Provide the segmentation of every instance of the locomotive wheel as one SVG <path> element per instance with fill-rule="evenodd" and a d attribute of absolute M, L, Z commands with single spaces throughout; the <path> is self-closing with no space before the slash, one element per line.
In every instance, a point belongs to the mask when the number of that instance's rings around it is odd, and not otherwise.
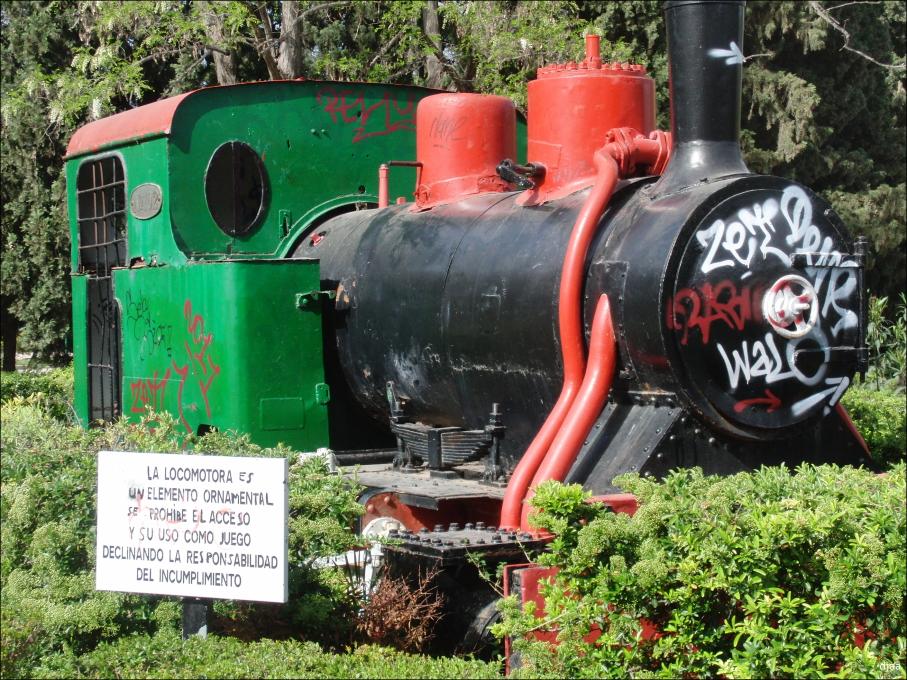
<path fill-rule="evenodd" d="M 491 626 L 500 621 L 501 614 L 497 607 L 501 598 L 495 597 L 476 612 L 467 630 L 458 653 L 471 654 L 482 660 L 492 660 L 501 656 L 504 652 L 503 642 L 492 634 Z"/>

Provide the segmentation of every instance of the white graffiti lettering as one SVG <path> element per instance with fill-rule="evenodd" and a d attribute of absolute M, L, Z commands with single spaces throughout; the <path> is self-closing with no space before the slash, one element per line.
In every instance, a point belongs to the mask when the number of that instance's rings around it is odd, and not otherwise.
<path fill-rule="evenodd" d="M 728 389 L 733 393 L 745 389 L 749 392 L 784 381 L 791 381 L 806 388 L 807 396 L 785 406 L 793 416 L 800 416 L 824 404 L 826 412 L 837 403 L 849 384 L 847 376 L 834 376 L 830 344 L 852 344 L 854 329 L 858 328 L 859 264 L 853 257 L 836 249 L 839 237 L 832 228 L 823 229 L 814 222 L 818 210 L 803 187 L 790 184 L 779 193 L 741 207 L 737 206 L 695 233 L 695 243 L 702 251 L 699 267 L 702 274 L 724 271 L 740 280 L 765 269 L 773 275 L 779 265 L 787 269 L 798 269 L 809 282 L 821 320 L 804 337 L 780 338 L 771 330 L 761 337 L 741 339 L 739 346 L 732 341 L 716 342 L 717 350 L 726 373 Z M 731 51 L 711 50 L 712 57 L 732 58 Z M 794 361 L 797 355 L 804 361 Z"/>
<path fill-rule="evenodd" d="M 730 65 L 743 64 L 745 59 L 740 49 L 736 43 L 731 41 L 728 49 L 720 48 L 713 48 L 709 50 L 708 55 L 714 58 L 725 59 L 725 64 Z"/>
<path fill-rule="evenodd" d="M 708 252 L 701 267 L 702 274 L 724 267 L 752 266 L 757 236 L 763 237 L 758 249 L 763 261 L 775 256 L 784 266 L 791 266 L 791 255 L 795 253 L 804 255 L 807 259 L 807 264 L 815 266 L 854 266 L 853 262 L 847 262 L 839 251 L 831 250 L 834 242 L 831 236 L 823 236 L 818 227 L 812 223 L 812 205 L 804 190 L 798 186 L 790 186 L 783 191 L 780 204 L 772 197 L 747 209 L 738 210 L 735 221 L 727 225 L 719 218 L 711 226 L 696 233 L 697 240 Z M 775 238 L 778 234 L 774 221 L 779 214 L 784 218 L 786 229 L 782 243 L 775 243 Z M 816 254 L 820 255 L 814 265 L 812 260 Z M 729 254 L 727 259 L 715 259 Z"/>
<path fill-rule="evenodd" d="M 773 257 L 786 267 L 792 266 L 792 255 L 796 254 L 804 257 L 808 275 L 815 281 L 814 287 L 822 300 L 821 317 L 834 323 L 831 334 L 837 338 L 842 331 L 855 327 L 858 323 L 857 313 L 847 308 L 846 303 L 857 290 L 856 262 L 834 249 L 834 239 L 830 236 L 824 236 L 813 222 L 813 207 L 805 191 L 800 186 L 789 186 L 782 193 L 780 203 L 772 198 L 737 211 L 734 221 L 715 220 L 709 227 L 696 232 L 697 242 L 708 251 L 701 265 L 701 272 L 706 273 L 723 268 L 743 267 L 747 270 L 740 278 L 748 277 L 757 252 L 763 262 Z M 783 218 L 784 229 L 779 233 L 774 222 L 779 215 Z"/>
<path fill-rule="evenodd" d="M 828 401 L 827 407 L 834 407 L 851 382 L 845 375 L 841 377 L 829 378 L 824 381 L 829 387 L 815 393 L 795 403 L 791 407 L 791 411 L 793 415 L 798 416 L 805 412 L 831 395 Z"/>
<path fill-rule="evenodd" d="M 726 367 L 731 390 L 736 389 L 741 379 L 748 384 L 753 378 L 763 377 L 766 384 L 771 384 L 794 377 L 794 373 L 789 370 L 785 371 L 786 366 L 779 353 L 772 333 L 766 333 L 764 340 L 754 341 L 751 346 L 744 340 L 739 350 L 732 350 L 730 359 L 722 344 L 718 343 L 717 348 Z"/>
<path fill-rule="evenodd" d="M 810 337 L 818 342 L 817 333 L 788 342 L 784 356 L 779 352 L 773 332 L 767 332 L 763 339 L 754 341 L 751 346 L 748 341 L 743 341 L 739 349 L 732 349 L 729 356 L 727 350 L 718 342 L 717 349 L 725 365 L 730 389 L 735 391 L 741 383 L 750 384 L 753 379 L 762 378 L 767 385 L 790 379 L 794 379 L 805 385 L 811 386 L 820 383 L 826 372 L 828 352 L 814 375 L 808 375 L 797 367 L 794 358 L 797 347 L 804 340 Z"/>

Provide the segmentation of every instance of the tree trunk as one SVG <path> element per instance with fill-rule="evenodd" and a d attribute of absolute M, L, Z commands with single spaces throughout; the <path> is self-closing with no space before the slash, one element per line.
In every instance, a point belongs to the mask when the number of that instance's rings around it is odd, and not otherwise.
<path fill-rule="evenodd" d="M 304 53 L 302 29 L 299 2 L 295 0 L 284 0 L 281 4 L 281 30 L 279 55 L 277 64 L 279 72 L 284 79 L 294 79 L 303 75 L 303 57 Z"/>
<path fill-rule="evenodd" d="M 443 67 L 437 55 L 441 48 L 441 40 L 437 0 L 428 0 L 423 9 L 423 31 L 434 49 L 425 56 L 425 87 L 440 89 L 442 85 L 442 77 Z"/>
<path fill-rule="evenodd" d="M 6 304 L 3 304 L 0 314 L 0 332 L 2 332 L 3 347 L 2 358 L 2 371 L 16 371 L 16 363 L 17 337 L 19 326 L 18 320 L 10 314 Z"/>
<path fill-rule="evenodd" d="M 213 58 L 217 82 L 221 85 L 235 84 L 237 80 L 237 69 L 234 57 L 226 47 L 225 40 L 224 19 L 217 11 L 217 2 L 206 1 L 201 3 L 202 7 L 201 13 L 205 28 L 205 32 L 209 43 L 219 51 L 211 50 Z"/>

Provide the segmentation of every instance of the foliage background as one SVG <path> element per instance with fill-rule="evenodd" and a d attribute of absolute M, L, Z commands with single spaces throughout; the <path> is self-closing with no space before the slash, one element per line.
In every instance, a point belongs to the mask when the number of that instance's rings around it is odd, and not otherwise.
<path fill-rule="evenodd" d="M 42 3 L 15 1 L 0 3 L 2 34 L 2 193 L 0 314 L 2 318 L 5 370 L 12 370 L 17 337 L 43 361 L 64 362 L 69 350 L 68 234 L 61 169 L 65 145 L 75 128 L 88 121 L 204 85 L 250 80 L 299 77 L 412 83 L 462 91 L 495 92 L 508 95 L 525 108 L 525 84 L 541 64 L 580 58 L 584 31 L 602 34 L 605 59 L 644 63 L 658 84 L 659 125 L 668 127 L 667 73 L 661 3 L 654 0 L 605 1 L 370 1 L 178 0 L 113 2 L 55 0 Z M 829 199 L 855 234 L 866 234 L 873 245 L 868 282 L 874 294 L 895 300 L 904 287 L 907 196 L 905 189 L 905 4 L 900 2 L 771 2 L 755 0 L 746 5 L 743 147 L 751 169 L 801 180 Z"/>

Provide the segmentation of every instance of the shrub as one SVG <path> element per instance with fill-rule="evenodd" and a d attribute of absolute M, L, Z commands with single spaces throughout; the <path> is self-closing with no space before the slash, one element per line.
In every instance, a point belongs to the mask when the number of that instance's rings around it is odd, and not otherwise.
<path fill-rule="evenodd" d="M 0 372 L 0 404 L 18 398 L 25 399 L 42 405 L 53 417 L 68 421 L 74 418 L 73 403 L 73 370 L 71 366 L 43 372 Z"/>
<path fill-rule="evenodd" d="M 522 674 L 578 677 L 627 676 L 681 677 L 722 675 L 728 677 L 903 677 L 907 635 L 903 606 L 905 595 L 905 466 L 902 462 L 882 477 L 861 469 L 802 466 L 793 474 L 780 467 L 724 478 L 706 477 L 698 470 L 677 471 L 660 483 L 629 474 L 615 481 L 641 500 L 636 516 L 608 513 L 601 506 L 588 504 L 580 488 L 544 483 L 535 497 L 535 524 L 559 535 L 541 563 L 560 569 L 552 585 L 543 590 L 546 598 L 545 618 L 540 622 L 529 606 L 523 611 L 513 599 L 506 600 L 497 633 L 511 635 L 523 661 Z M 527 636 L 533 630 L 556 631 L 559 644 L 555 647 Z M 642 635 L 642 619 L 654 623 L 659 633 L 647 640 Z"/>
<path fill-rule="evenodd" d="M 434 659 L 410 655 L 381 647 L 363 646 L 350 653 L 335 655 L 324 653 L 317 644 L 309 642 L 264 640 L 249 644 L 242 643 L 234 638 L 211 636 L 204 640 L 196 638 L 184 641 L 173 631 L 163 631 L 153 636 L 139 635 L 99 645 L 97 649 L 80 657 L 67 653 L 61 653 L 45 660 L 35 671 L 34 677 L 147 678 L 187 678 L 210 677 L 251 678 L 478 678 L 500 677 L 498 665 L 469 659 L 450 658 Z"/>
<path fill-rule="evenodd" d="M 845 393 L 842 401 L 868 446 L 873 460 L 882 467 L 888 467 L 899 461 L 904 461 L 907 454 L 907 420 L 905 420 L 905 397 L 903 393 L 889 390 L 875 390 L 871 384 L 866 383 L 853 386 Z"/>
<path fill-rule="evenodd" d="M 866 338 L 870 354 L 870 369 L 867 376 L 867 381 L 878 389 L 886 388 L 903 392 L 907 383 L 907 297 L 901 292 L 896 310 L 891 319 L 886 316 L 888 305 L 888 297 L 871 297 L 869 301 L 868 318 L 869 322 L 866 329 Z"/>
<path fill-rule="evenodd" d="M 443 610 L 444 596 L 437 591 L 436 580 L 439 571 L 435 568 L 424 574 L 400 575 L 385 573 L 371 593 L 357 620 L 357 630 L 365 640 L 376 644 L 387 645 L 409 652 L 423 651 L 433 636 L 434 630 Z"/>
<path fill-rule="evenodd" d="M 94 591 L 96 454 L 99 449 L 170 452 L 190 446 L 197 452 L 216 452 L 223 455 L 292 456 L 289 481 L 289 519 L 290 602 L 286 605 L 257 605 L 217 602 L 215 622 L 241 630 L 246 637 L 259 637 L 263 633 L 305 636 L 338 644 L 349 637 L 356 608 L 347 580 L 337 571 L 312 569 L 313 558 L 346 550 L 356 540 L 350 528 L 361 510 L 356 501 L 358 487 L 347 479 L 329 473 L 323 460 L 295 461 L 295 453 L 283 448 L 263 449 L 249 443 L 248 438 L 214 431 L 199 439 L 181 436 L 174 418 L 161 414 L 134 426 L 125 422 L 87 431 L 54 418 L 40 392 L 22 390 L 3 402 L 0 524 L 2 535 L 0 566 L 2 609 L 2 676 L 23 677 L 45 655 L 67 649 L 76 655 L 89 652 L 101 641 L 132 634 L 174 629 L 179 619 L 179 605 L 171 599 Z"/>

